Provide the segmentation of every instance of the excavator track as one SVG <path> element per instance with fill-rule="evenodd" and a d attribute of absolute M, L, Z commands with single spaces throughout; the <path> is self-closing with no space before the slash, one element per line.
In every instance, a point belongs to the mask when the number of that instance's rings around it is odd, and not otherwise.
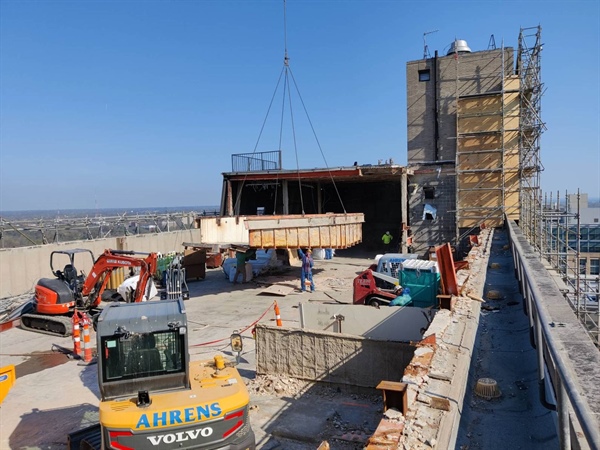
<path fill-rule="evenodd" d="M 64 316 L 52 316 L 33 314 L 26 314 L 20 317 L 21 327 L 26 330 L 54 336 L 60 336 L 67 337 L 72 335 L 73 328 L 72 327 L 72 319 Z"/>
<path fill-rule="evenodd" d="M 101 427 L 99 423 L 69 434 L 68 437 L 68 450 L 101 450 Z"/>

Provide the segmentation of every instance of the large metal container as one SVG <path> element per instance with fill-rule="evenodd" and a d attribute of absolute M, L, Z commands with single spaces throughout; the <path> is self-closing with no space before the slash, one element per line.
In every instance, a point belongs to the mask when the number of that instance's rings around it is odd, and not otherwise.
<path fill-rule="evenodd" d="M 206 244 L 240 244 L 258 248 L 322 248 L 345 249 L 362 242 L 362 224 L 364 220 L 364 213 L 352 213 L 348 214 L 290 215 L 269 216 L 203 217 L 197 220 L 198 226 L 201 230 L 201 243 Z"/>

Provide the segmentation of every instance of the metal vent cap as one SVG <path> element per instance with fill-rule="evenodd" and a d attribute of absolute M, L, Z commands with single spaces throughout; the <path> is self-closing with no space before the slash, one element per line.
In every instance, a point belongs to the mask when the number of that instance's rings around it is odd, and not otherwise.
<path fill-rule="evenodd" d="M 466 40 L 455 40 L 450 44 L 450 48 L 447 53 L 447 55 L 450 55 L 456 53 L 471 53 L 471 50 L 468 45 Z"/>

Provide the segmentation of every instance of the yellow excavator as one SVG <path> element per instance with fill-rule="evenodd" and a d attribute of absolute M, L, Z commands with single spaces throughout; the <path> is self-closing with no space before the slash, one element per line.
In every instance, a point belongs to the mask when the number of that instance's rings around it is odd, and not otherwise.
<path fill-rule="evenodd" d="M 245 385 L 234 364 L 227 362 L 219 355 L 208 361 L 189 361 L 186 313 L 182 299 L 132 303 L 116 303 L 104 308 L 98 319 L 96 327 L 98 374 L 101 399 L 99 410 L 100 423 L 68 435 L 69 449 L 87 450 L 112 449 L 156 449 L 255 450 L 255 434 L 250 426 L 248 414 L 249 395 Z M 241 337 L 231 341 L 235 351 L 241 351 Z"/>

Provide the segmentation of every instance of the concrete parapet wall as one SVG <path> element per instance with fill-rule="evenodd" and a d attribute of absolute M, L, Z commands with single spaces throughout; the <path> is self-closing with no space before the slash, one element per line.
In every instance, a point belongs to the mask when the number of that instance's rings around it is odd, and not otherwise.
<path fill-rule="evenodd" d="M 416 346 L 411 344 L 387 341 L 378 341 L 362 337 L 343 334 L 268 326 L 258 324 L 256 330 L 256 374 L 275 373 L 301 379 L 372 388 L 376 387 L 381 380 L 400 381 L 404 370 L 412 359 Z"/>
<path fill-rule="evenodd" d="M 0 298 L 21 295 L 32 291 L 40 278 L 53 277 L 50 268 L 50 255 L 52 251 L 79 248 L 90 249 L 97 258 L 106 249 L 120 249 L 144 252 L 158 252 L 183 251 L 182 242 L 199 242 L 200 230 L 196 229 L 178 231 L 91 240 L 69 242 L 0 250 Z M 75 267 L 87 273 L 91 268 L 91 260 L 82 257 L 81 264 Z"/>

